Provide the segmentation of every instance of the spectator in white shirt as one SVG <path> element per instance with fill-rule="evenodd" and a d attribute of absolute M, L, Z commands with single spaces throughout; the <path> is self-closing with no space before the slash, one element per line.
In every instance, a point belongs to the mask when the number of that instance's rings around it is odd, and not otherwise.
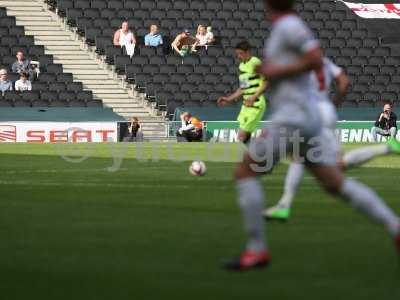
<path fill-rule="evenodd" d="M 26 72 L 22 72 L 20 75 L 20 79 L 16 81 L 15 86 L 15 90 L 18 91 L 22 92 L 25 91 L 30 91 L 32 90 L 32 86 L 31 83 L 28 78 L 29 78 L 29 74 Z"/>
<path fill-rule="evenodd" d="M 207 45 L 207 36 L 206 27 L 202 25 L 199 25 L 197 29 L 196 37 L 196 41 L 192 48 L 192 52 L 196 52 L 196 48 L 198 47 L 202 47 Z"/>
<path fill-rule="evenodd" d="M 13 83 L 9 80 L 8 79 L 8 73 L 6 69 L 1 69 L 0 72 L 0 93 L 3 93 L 7 91 L 12 91 L 13 89 Z"/>
<path fill-rule="evenodd" d="M 113 45 L 118 46 L 125 47 L 127 54 L 131 57 L 134 55 L 136 40 L 134 33 L 129 29 L 129 25 L 127 21 L 124 21 L 121 26 L 121 29 L 119 29 L 115 32 L 113 40 Z"/>
<path fill-rule="evenodd" d="M 207 41 L 208 46 L 209 45 L 214 43 L 215 42 L 215 38 L 213 33 L 212 31 L 212 27 L 210 26 L 208 26 L 207 29 L 206 37 Z"/>

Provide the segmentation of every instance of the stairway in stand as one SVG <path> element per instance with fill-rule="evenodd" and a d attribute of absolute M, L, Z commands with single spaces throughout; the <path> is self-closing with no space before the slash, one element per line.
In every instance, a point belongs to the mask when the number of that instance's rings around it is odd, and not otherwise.
<path fill-rule="evenodd" d="M 67 30 L 59 19 L 57 15 L 46 9 L 44 2 L 37 0 L 20 0 L 14 1 L 0 0 L 0 6 L 7 8 L 7 15 L 16 17 L 17 25 L 24 26 L 26 35 L 30 35 L 34 36 L 35 44 L 45 46 L 45 54 L 53 55 L 54 59 L 54 63 L 62 64 L 64 72 L 68 73 L 72 73 L 75 81 L 81 81 L 86 89 L 92 91 L 95 99 L 102 99 L 104 106 L 113 108 L 114 112 L 128 119 L 133 116 L 138 117 L 142 123 L 142 129 L 146 138 L 153 139 L 165 137 L 165 125 L 164 118 L 158 115 L 152 108 L 145 104 L 141 95 L 137 95 L 132 89 L 126 87 L 116 76 L 115 72 L 109 69 L 91 52 L 87 50 L 83 42 L 75 39 L 75 35 L 71 31 Z"/>

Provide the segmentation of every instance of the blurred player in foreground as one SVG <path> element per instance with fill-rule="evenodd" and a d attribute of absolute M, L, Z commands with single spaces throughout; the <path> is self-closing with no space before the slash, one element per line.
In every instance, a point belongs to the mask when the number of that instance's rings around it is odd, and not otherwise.
<path fill-rule="evenodd" d="M 240 141 L 246 144 L 250 141 L 252 133 L 257 129 L 257 126 L 264 116 L 266 107 L 266 100 L 264 94 L 267 87 L 267 82 L 264 77 L 256 72 L 257 67 L 262 66 L 262 61 L 258 58 L 252 55 L 250 45 L 246 40 L 238 44 L 235 48 L 236 55 L 240 62 L 239 69 L 239 77 L 240 87 L 232 95 L 220 97 L 217 102 L 222 107 L 226 105 L 237 101 L 241 98 L 243 98 L 243 104 L 238 119 L 240 126 L 238 137 Z"/>
<path fill-rule="evenodd" d="M 325 81 L 325 89 L 321 90 L 321 86 L 318 80 L 319 76 L 316 72 L 312 74 L 312 81 L 314 85 L 314 89 L 316 96 L 319 100 L 318 105 L 320 115 L 322 119 L 322 123 L 327 135 L 331 135 L 332 139 L 335 139 L 335 133 L 337 118 L 336 108 L 333 103 L 339 106 L 347 93 L 349 82 L 348 78 L 345 74 L 344 70 L 337 66 L 327 58 L 324 58 L 324 64 L 323 69 Z M 285 180 L 284 193 L 279 202 L 274 206 L 264 211 L 264 215 L 267 219 L 284 221 L 289 219 L 290 211 L 294 198 L 303 178 L 305 169 L 304 164 L 294 162 L 290 164 Z M 342 157 L 338 157 L 340 166 L 344 170 L 359 166 L 377 157 L 393 153 L 400 153 L 400 143 L 396 139 L 391 139 L 387 144 L 364 147 L 348 152 Z M 329 91 L 333 81 L 335 81 L 337 88 L 337 95 L 336 99 L 330 99 L 329 95 Z M 336 145 L 338 156 L 341 156 L 339 143 Z"/>
<path fill-rule="evenodd" d="M 271 34 L 266 44 L 264 64 L 260 70 L 269 80 L 271 95 L 271 125 L 260 138 L 252 142 L 242 161 L 238 164 L 235 174 L 238 192 L 238 201 L 243 214 L 244 223 L 248 238 L 245 250 L 240 257 L 226 263 L 225 267 L 231 270 L 242 271 L 265 266 L 270 262 L 270 255 L 264 234 L 263 209 L 264 195 L 259 176 L 271 171 L 273 167 L 286 152 L 290 153 L 296 161 L 304 160 L 305 165 L 325 189 L 329 193 L 336 196 L 377 222 L 384 225 L 395 241 L 400 252 L 400 220 L 374 192 L 364 185 L 354 180 L 344 177 L 341 169 L 336 164 L 336 150 L 331 148 L 333 142 L 323 129 L 320 117 L 315 111 L 318 101 L 313 93 L 313 85 L 311 79 L 312 72 L 317 72 L 322 90 L 325 84 L 324 72 L 319 71 L 323 68 L 323 57 L 319 44 L 307 26 L 292 10 L 295 0 L 264 0 L 273 22 Z"/>

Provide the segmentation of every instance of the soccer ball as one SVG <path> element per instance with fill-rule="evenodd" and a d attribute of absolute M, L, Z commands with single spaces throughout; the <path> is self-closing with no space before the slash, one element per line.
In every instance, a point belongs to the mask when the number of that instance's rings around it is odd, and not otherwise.
<path fill-rule="evenodd" d="M 207 169 L 205 163 L 202 161 L 193 161 L 189 167 L 189 171 L 191 175 L 196 176 L 201 176 L 205 175 Z"/>

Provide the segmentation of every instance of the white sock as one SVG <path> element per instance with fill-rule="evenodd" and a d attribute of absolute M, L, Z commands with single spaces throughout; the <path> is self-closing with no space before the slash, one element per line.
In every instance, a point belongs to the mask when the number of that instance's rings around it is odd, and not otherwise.
<path fill-rule="evenodd" d="M 351 151 L 345 154 L 343 158 L 346 167 L 349 168 L 355 167 L 365 163 L 378 156 L 386 155 L 386 154 L 390 153 L 390 149 L 387 145 L 383 144 L 384 145 L 378 145 L 365 147 Z"/>
<path fill-rule="evenodd" d="M 305 168 L 303 164 L 297 163 L 291 163 L 288 169 L 287 174 L 285 179 L 284 192 L 284 193 L 281 199 L 277 205 L 277 207 L 290 209 L 291 208 L 294 197 L 303 178 Z"/>
<path fill-rule="evenodd" d="M 237 181 L 237 186 L 239 199 L 238 200 L 243 216 L 245 228 L 248 235 L 247 251 L 248 250 L 259 252 L 266 250 L 266 245 L 264 237 L 264 221 L 262 216 L 264 197 L 264 195 L 261 184 L 258 178 L 248 178 Z"/>
<path fill-rule="evenodd" d="M 341 188 L 341 194 L 345 199 L 349 201 L 354 208 L 362 212 L 368 216 L 373 220 L 379 223 L 384 225 L 389 233 L 393 236 L 399 233 L 400 227 L 400 223 L 399 219 L 395 214 L 380 198 L 376 193 L 366 186 L 354 180 L 350 179 L 346 179 Z"/>

